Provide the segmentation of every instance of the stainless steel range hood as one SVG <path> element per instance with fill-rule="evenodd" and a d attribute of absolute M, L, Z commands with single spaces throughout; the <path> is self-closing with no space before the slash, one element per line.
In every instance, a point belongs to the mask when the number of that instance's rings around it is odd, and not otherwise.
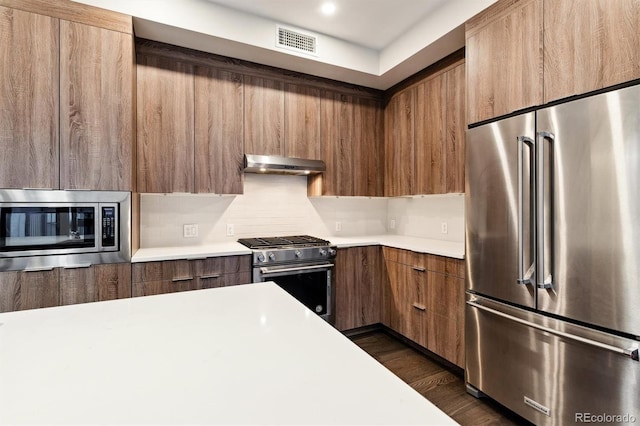
<path fill-rule="evenodd" d="M 326 171 L 326 164 L 321 160 L 304 159 L 289 157 L 270 155 L 260 155 L 246 154 L 244 158 L 245 172 L 250 173 L 276 174 L 305 175 L 317 174 Z"/>

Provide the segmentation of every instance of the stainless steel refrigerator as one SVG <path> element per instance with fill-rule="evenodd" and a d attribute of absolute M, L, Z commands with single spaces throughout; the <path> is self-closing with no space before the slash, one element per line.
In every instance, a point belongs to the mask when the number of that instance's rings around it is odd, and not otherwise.
<path fill-rule="evenodd" d="M 640 422 L 640 363 L 637 358 L 640 337 L 640 84 L 564 103 L 468 129 L 467 136 L 466 169 L 466 233 L 467 255 L 466 341 L 466 380 L 469 393 L 488 395 L 535 424 L 561 425 L 586 422 L 614 423 Z"/>

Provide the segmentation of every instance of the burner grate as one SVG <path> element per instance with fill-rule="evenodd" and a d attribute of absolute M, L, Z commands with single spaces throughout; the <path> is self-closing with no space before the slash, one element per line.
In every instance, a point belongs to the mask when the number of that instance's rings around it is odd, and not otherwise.
<path fill-rule="evenodd" d="M 292 246 L 296 247 L 307 246 L 319 246 L 330 245 L 329 241 L 314 237 L 305 235 L 299 235 L 295 236 L 275 237 L 260 237 L 243 239 L 239 239 L 238 242 L 252 249 L 257 249 L 270 247 L 274 248 Z"/>

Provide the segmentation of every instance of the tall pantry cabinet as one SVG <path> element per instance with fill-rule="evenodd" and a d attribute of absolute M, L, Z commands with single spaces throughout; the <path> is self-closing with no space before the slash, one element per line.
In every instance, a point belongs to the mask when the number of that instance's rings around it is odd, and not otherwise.
<path fill-rule="evenodd" d="M 0 188 L 31 188 L 117 190 L 132 190 L 133 98 L 133 41 L 131 17 L 66 1 L 57 2 L 0 0 L 0 31 L 3 41 L 0 52 L 4 60 L 0 65 L 0 144 L 3 165 L 0 175 Z"/>

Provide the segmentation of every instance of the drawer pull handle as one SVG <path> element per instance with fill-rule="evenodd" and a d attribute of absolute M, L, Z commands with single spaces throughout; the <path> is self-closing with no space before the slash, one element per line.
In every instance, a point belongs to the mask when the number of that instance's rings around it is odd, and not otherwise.
<path fill-rule="evenodd" d="M 211 274 L 209 275 L 204 275 L 199 278 L 203 279 L 213 279 L 220 278 L 220 274 Z"/>
<path fill-rule="evenodd" d="M 54 269 L 54 267 L 34 267 L 32 268 L 24 269 L 23 272 L 42 272 L 53 271 Z"/>
<path fill-rule="evenodd" d="M 415 308 L 421 311 L 426 311 L 426 307 L 425 306 L 414 302 L 412 305 Z"/>
<path fill-rule="evenodd" d="M 193 280 L 193 279 L 192 275 L 191 277 L 185 277 L 173 278 L 172 280 L 173 282 L 177 282 Z"/>
<path fill-rule="evenodd" d="M 413 265 L 412 269 L 419 272 L 424 272 L 427 270 L 424 267 L 414 266 Z"/>
<path fill-rule="evenodd" d="M 91 263 L 87 263 L 85 264 L 79 264 L 63 266 L 63 269 L 75 269 L 88 268 L 92 266 L 92 264 Z"/>

